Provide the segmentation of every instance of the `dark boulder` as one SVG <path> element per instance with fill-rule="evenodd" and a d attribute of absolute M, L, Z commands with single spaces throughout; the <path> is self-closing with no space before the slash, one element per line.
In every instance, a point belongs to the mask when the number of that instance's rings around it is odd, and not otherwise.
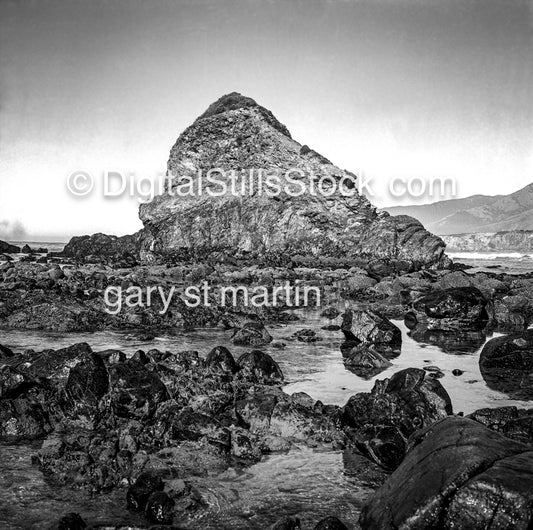
<path fill-rule="evenodd" d="M 44 437 L 48 433 L 52 431 L 52 427 L 47 413 L 39 403 L 29 397 L 22 396 L 12 399 L 0 399 L 0 440 L 4 441 L 13 442 L 21 440 L 30 440 Z"/>
<path fill-rule="evenodd" d="M 135 361 L 129 360 L 128 361 L 114 364 L 108 367 L 110 379 L 110 405 L 112 410 L 118 417 L 134 419 L 145 419 L 151 417 L 159 404 L 169 399 L 169 395 L 167 389 L 159 377 L 154 373 L 148 370 L 141 364 Z"/>
<path fill-rule="evenodd" d="M 508 437 L 521 442 L 533 444 L 533 409 L 519 409 L 514 406 L 507 406 L 505 407 L 479 409 L 469 415 L 468 418 L 472 419 Z"/>
<path fill-rule="evenodd" d="M 232 341 L 235 345 L 252 346 L 262 346 L 270 343 L 273 339 L 261 322 L 253 321 L 249 321 L 244 324 L 242 328 L 238 329 L 232 337 Z"/>
<path fill-rule="evenodd" d="M 207 356 L 205 361 L 207 366 L 213 369 L 234 373 L 238 370 L 238 366 L 233 356 L 229 350 L 223 346 L 217 346 L 211 350 Z"/>
<path fill-rule="evenodd" d="M 239 375 L 249 380 L 255 382 L 267 384 L 278 384 L 284 381 L 283 374 L 279 366 L 270 355 L 259 350 L 254 350 L 240 356 L 237 362 L 241 370 Z"/>
<path fill-rule="evenodd" d="M 482 329 L 492 317 L 492 307 L 483 294 L 476 287 L 461 287 L 433 291 L 419 298 L 411 304 L 411 309 L 405 317 L 405 325 L 411 329 L 422 327 L 429 330 L 455 331 L 457 328 Z"/>
<path fill-rule="evenodd" d="M 71 369 L 65 387 L 66 409 L 70 417 L 83 422 L 89 427 L 93 427 L 93 422 L 97 415 L 99 403 L 101 399 L 109 390 L 109 376 L 105 365 L 101 357 L 97 354 L 93 353 L 88 353 L 85 358 Z"/>
<path fill-rule="evenodd" d="M 35 355 L 31 360 L 29 366 L 20 369 L 27 375 L 34 379 L 41 377 L 55 379 L 62 379 L 68 377 L 70 369 L 93 351 L 87 343 L 78 343 L 68 347 L 56 350 L 46 350 Z"/>
<path fill-rule="evenodd" d="M 513 441 L 469 419 L 452 417 L 437 422 L 414 436 L 411 442 L 412 448 L 398 468 L 371 498 L 362 511 L 360 519 L 361 528 L 372 530 L 399 528 L 407 530 L 432 528 L 447 529 L 467 528 L 473 530 L 490 528 L 529 529 L 533 515 L 533 452 L 529 446 Z"/>
<path fill-rule="evenodd" d="M 400 351 L 402 342 L 401 332 L 399 328 L 393 324 L 390 320 L 373 311 L 368 311 L 349 309 L 344 313 L 341 328 L 347 341 L 358 340 L 365 343 L 372 343 L 379 352 L 389 354 Z"/>
<path fill-rule="evenodd" d="M 342 420 L 348 435 L 362 452 L 387 469 L 390 469 L 397 465 L 405 452 L 407 438 L 417 430 L 447 416 L 452 413 L 452 404 L 449 396 L 439 381 L 427 376 L 424 370 L 410 368 L 395 373 L 390 379 L 378 380 L 370 393 L 359 393 L 351 397 L 343 409 Z"/>
<path fill-rule="evenodd" d="M 495 338 L 491 340 L 484 346 L 479 358 L 479 365 L 481 373 L 488 386 L 493 389 L 507 394 L 516 399 L 533 399 L 533 330 L 526 331 Z"/>

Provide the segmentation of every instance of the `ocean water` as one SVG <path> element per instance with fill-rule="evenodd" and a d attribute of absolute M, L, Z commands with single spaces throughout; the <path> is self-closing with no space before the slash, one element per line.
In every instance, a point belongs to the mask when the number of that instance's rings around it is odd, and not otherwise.
<path fill-rule="evenodd" d="M 461 263 L 472 266 L 475 270 L 497 272 L 512 273 L 522 273 L 533 272 L 533 253 L 510 252 L 496 251 L 490 251 L 486 252 L 447 252 L 447 254 L 454 262 Z"/>

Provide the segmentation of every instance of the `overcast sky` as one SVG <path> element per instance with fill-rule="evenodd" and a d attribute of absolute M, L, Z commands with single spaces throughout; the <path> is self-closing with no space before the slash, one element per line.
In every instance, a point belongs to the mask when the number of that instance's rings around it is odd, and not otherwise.
<path fill-rule="evenodd" d="M 517 0 L 230 1 L 42 0 L 0 1 L 0 236 L 8 236 L 9 227 L 26 227 L 27 237 L 62 238 L 99 231 L 124 235 L 140 228 L 135 199 L 104 199 L 96 188 L 89 198 L 75 199 L 66 191 L 66 176 L 75 169 L 87 170 L 99 178 L 106 169 L 153 177 L 165 170 L 169 150 L 182 130 L 222 94 L 238 90 L 269 109 L 288 127 L 294 138 L 322 153 L 337 165 L 373 177 L 376 205 L 391 205 L 395 199 L 384 191 L 391 177 L 456 177 L 459 195 L 509 193 L 533 181 L 533 2 Z"/>

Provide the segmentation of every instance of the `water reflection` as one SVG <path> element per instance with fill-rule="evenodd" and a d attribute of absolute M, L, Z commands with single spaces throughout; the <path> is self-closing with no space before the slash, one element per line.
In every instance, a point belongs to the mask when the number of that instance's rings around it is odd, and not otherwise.
<path fill-rule="evenodd" d="M 481 331 L 473 331 L 457 329 L 453 331 L 429 330 L 423 326 L 417 326 L 408 332 L 408 336 L 412 338 L 415 342 L 438 346 L 443 352 L 451 354 L 456 354 L 475 353 L 483 346 L 487 339 L 487 332 L 483 330 Z"/>

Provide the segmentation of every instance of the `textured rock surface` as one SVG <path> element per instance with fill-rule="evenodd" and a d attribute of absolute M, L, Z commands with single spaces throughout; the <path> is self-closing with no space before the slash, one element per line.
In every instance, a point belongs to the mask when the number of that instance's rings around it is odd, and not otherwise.
<path fill-rule="evenodd" d="M 489 387 L 506 393 L 517 399 L 533 399 L 533 329 L 522 332 L 516 333 L 492 339 L 486 344 L 480 354 L 479 363 L 481 374 Z"/>
<path fill-rule="evenodd" d="M 484 529 L 488 528 L 509 529 L 530 529 L 533 515 L 533 452 L 530 446 L 511 440 L 469 419 L 455 417 L 445 419 L 416 434 L 411 442 L 413 447 L 399 467 L 376 493 L 362 511 L 360 522 L 363 529 L 375 530 L 396 528 L 409 529 L 439 528 L 444 529 Z"/>
<path fill-rule="evenodd" d="M 9 243 L 0 240 L 0 253 L 10 254 L 13 253 L 18 253 L 22 250 L 18 247 Z"/>
<path fill-rule="evenodd" d="M 292 196 L 283 191 L 278 194 L 275 186 L 260 186 L 258 170 L 281 178 L 288 170 L 301 170 L 304 176 L 292 173 L 290 178 L 300 181 L 307 190 L 310 185 L 310 176 L 327 177 L 338 183 L 343 177 L 353 182 L 353 175 L 336 167 L 323 157 L 292 139 L 287 129 L 268 111 L 249 98 L 235 93 L 222 97 L 181 134 L 170 153 L 168 170 L 173 179 L 167 193 L 156 197 L 151 203 L 140 205 L 140 217 L 153 241 L 145 246 L 144 257 L 163 256 L 182 251 L 207 252 L 214 250 L 228 250 L 262 254 L 266 252 L 329 256 L 365 257 L 406 261 L 417 266 L 435 264 L 443 258 L 444 244 L 440 239 L 428 233 L 418 221 L 406 216 L 394 217 L 378 211 L 352 187 L 353 197 L 347 197 L 337 191 L 327 198 L 324 194 L 301 193 L 303 187 L 296 183 L 288 184 L 291 190 L 300 190 L 300 196 Z M 224 195 L 222 185 L 208 183 L 206 173 L 217 168 L 236 171 L 238 187 L 245 181 L 245 197 L 236 195 L 229 186 Z M 185 196 L 188 186 L 183 186 L 184 178 L 195 183 L 195 189 Z M 198 192 L 199 170 L 203 170 L 202 193 Z M 262 191 L 250 196 L 250 182 Z M 218 180 L 230 181 L 228 174 L 214 176 Z M 221 197 L 213 197 L 205 191 L 208 186 Z M 275 192 L 273 197 L 266 193 L 269 189 Z M 250 180 L 250 169 L 255 171 Z M 284 189 L 287 181 L 281 180 Z"/>
<path fill-rule="evenodd" d="M 423 369 L 409 368 L 395 373 L 390 379 L 378 380 L 370 393 L 358 393 L 350 398 L 343 409 L 342 421 L 348 436 L 352 439 L 359 450 L 386 469 L 394 469 L 401 461 L 405 454 L 407 438 L 420 428 L 428 426 L 452 413 L 452 406 L 450 398 L 440 382 L 428 376 Z"/>

